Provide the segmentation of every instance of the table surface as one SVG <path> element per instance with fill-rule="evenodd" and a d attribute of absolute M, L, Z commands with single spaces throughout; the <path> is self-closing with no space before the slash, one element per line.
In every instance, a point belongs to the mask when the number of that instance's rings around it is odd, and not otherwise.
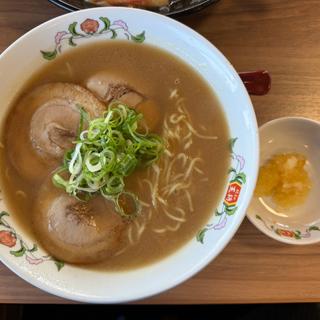
<path fill-rule="evenodd" d="M 219 3 L 195 14 L 179 19 L 184 23 L 197 31 L 218 47 L 239 71 L 262 69 L 268 69 L 272 76 L 272 91 L 266 96 L 252 98 L 259 124 L 283 116 L 303 116 L 320 120 L 320 0 L 221 0 Z M 166 303 L 170 304 L 183 303 L 239 303 L 302 302 L 320 301 L 320 281 L 319 268 L 320 262 L 319 245 L 301 246 L 292 246 L 279 243 L 266 237 L 245 220 L 234 238 L 220 255 L 207 267 L 191 279 L 175 288 L 139 303 Z M 64 13 L 61 9 L 57 8 L 45 0 L 0 0 L 0 52 L 28 30 L 49 19 Z M 0 263 L 0 303 L 67 303 L 67 301 L 43 292 L 20 279 Z"/>

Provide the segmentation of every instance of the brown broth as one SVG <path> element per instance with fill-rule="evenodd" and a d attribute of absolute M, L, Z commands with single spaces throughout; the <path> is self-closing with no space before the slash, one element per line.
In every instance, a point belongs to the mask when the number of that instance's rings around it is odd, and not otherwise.
<path fill-rule="evenodd" d="M 136 44 L 116 40 L 92 44 L 75 48 L 51 61 L 31 78 L 22 89 L 17 101 L 20 97 L 41 84 L 53 82 L 70 82 L 82 85 L 85 79 L 98 71 L 105 70 L 121 75 L 128 83 L 154 100 L 160 108 L 161 122 L 171 112 L 177 108 L 177 101 L 169 98 L 170 92 L 176 88 L 183 99 L 183 105 L 190 115 L 193 126 L 199 132 L 208 136 L 218 136 L 217 140 L 202 139 L 194 137 L 192 146 L 188 150 L 188 157 L 201 157 L 202 161 L 198 166 L 204 174 L 194 174 L 191 180 L 191 185 L 189 189 L 193 202 L 193 213 L 185 198 L 182 202 L 179 197 L 171 196 L 169 206 L 173 208 L 179 206 L 185 210 L 187 221 L 182 223 L 177 231 L 167 231 L 161 234 L 156 233 L 152 230 L 160 226 L 165 226 L 173 221 L 165 215 L 161 208 L 153 209 L 152 217 L 146 224 L 146 228 L 137 244 L 129 246 L 122 254 L 110 258 L 97 266 L 103 270 L 117 270 L 134 268 L 154 262 L 173 253 L 188 242 L 206 223 L 217 205 L 226 184 L 229 161 L 228 141 L 229 135 L 227 124 L 220 104 L 213 91 L 197 72 L 183 62 L 172 55 L 152 46 Z M 1 171 L 1 181 L 9 209 L 14 214 L 25 231 L 32 235 L 34 226 L 30 223 L 37 194 L 42 183 L 50 173 L 52 168 L 48 169 L 45 175 L 36 181 L 24 180 L 14 168 L 6 152 L 1 152 L 1 166 L 6 169 Z M 145 169 L 136 172 L 127 180 L 127 189 L 135 192 L 143 201 L 150 204 L 151 198 L 146 185 L 141 185 L 141 181 L 149 176 L 150 172 Z M 10 136 L 5 128 L 1 135 L 5 150 L 10 149 Z M 19 120 L 13 116 L 17 104 L 13 104 L 8 116 L 7 123 L 14 121 L 16 126 L 20 125 Z M 182 144 L 172 151 L 179 152 L 184 149 Z M 144 208 L 141 215 L 147 215 L 148 210 Z M 22 197 L 19 190 L 24 191 L 26 198 Z M 45 243 L 45 239 L 36 239 L 41 243 Z M 162 135 L 162 129 L 158 128 L 157 133 Z M 178 164 L 173 171 L 179 170 Z M 159 176 L 163 179 L 163 171 Z M 19 135 L 14 138 L 19 140 Z"/>

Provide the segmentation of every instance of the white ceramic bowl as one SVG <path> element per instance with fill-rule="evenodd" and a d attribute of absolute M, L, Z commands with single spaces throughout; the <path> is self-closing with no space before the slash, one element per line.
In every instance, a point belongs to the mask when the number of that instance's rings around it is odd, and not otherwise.
<path fill-rule="evenodd" d="M 258 132 L 255 116 L 250 99 L 242 83 L 234 69 L 224 57 L 211 43 L 189 28 L 171 19 L 147 11 L 128 8 L 99 8 L 75 12 L 51 20 L 30 31 L 14 43 L 0 57 L 0 73 L 2 81 L 0 89 L 0 117 L 2 126 L 8 106 L 25 81 L 38 69 L 48 63 L 58 55 L 69 50 L 75 50 L 67 41 L 72 35 L 86 30 L 92 33 L 85 37 L 75 36 L 73 40 L 80 46 L 89 41 L 113 41 L 111 29 L 116 30 L 116 37 L 149 44 L 160 47 L 181 58 L 199 72 L 214 89 L 223 106 L 233 140 L 232 157 L 232 171 L 229 178 L 225 186 L 226 202 L 222 198 L 218 208 L 223 214 L 216 217 L 214 209 L 207 226 L 203 226 L 196 237 L 175 253 L 155 264 L 131 271 L 115 273 L 90 271 L 66 265 L 58 272 L 57 267 L 41 248 L 33 252 L 28 251 L 37 240 L 28 237 L 17 225 L 13 214 L 1 216 L 0 235 L 0 254 L 2 262 L 21 277 L 32 284 L 53 294 L 70 299 L 87 302 L 104 303 L 124 302 L 143 298 L 158 293 L 174 286 L 189 278 L 205 266 L 216 257 L 231 239 L 242 221 L 254 189 L 258 167 Z M 6 211 L 6 200 L 0 202 L 1 210 Z M 108 28 L 101 33 L 102 28 Z"/>
<path fill-rule="evenodd" d="M 292 117 L 285 117 L 268 122 L 260 127 L 260 166 L 275 154 L 297 152 L 304 155 L 307 160 L 305 167 L 311 179 L 312 187 L 306 201 L 302 204 L 286 210 L 275 210 L 275 206 L 271 199 L 253 198 L 247 213 L 249 220 L 260 230 L 268 236 L 274 239 L 285 243 L 301 245 L 315 243 L 320 241 L 320 218 L 318 206 L 320 195 L 320 179 L 319 175 L 320 169 L 320 123 L 316 121 L 304 118 Z"/>

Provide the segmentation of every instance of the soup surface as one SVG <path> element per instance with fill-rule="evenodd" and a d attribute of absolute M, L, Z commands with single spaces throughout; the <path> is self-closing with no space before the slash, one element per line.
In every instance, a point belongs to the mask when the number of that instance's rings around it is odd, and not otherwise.
<path fill-rule="evenodd" d="M 9 209 L 18 219 L 22 227 L 56 258 L 81 265 L 90 263 L 105 270 L 119 270 L 139 267 L 168 256 L 188 242 L 205 225 L 221 197 L 227 181 L 227 173 L 230 160 L 228 146 L 229 132 L 222 109 L 212 90 L 197 72 L 174 56 L 154 47 L 115 40 L 92 44 L 72 49 L 46 64 L 42 69 L 30 78 L 11 107 L 2 136 L 5 151 L 1 153 L 2 169 L 1 180 Z M 44 154 L 41 149 L 48 139 L 53 143 L 57 138 L 46 133 L 51 124 L 51 116 L 74 132 L 73 123 L 79 123 L 79 115 L 75 112 L 65 113 L 65 102 L 75 101 L 79 104 L 89 105 L 91 118 L 96 117 L 101 107 L 106 108 L 108 98 L 104 94 L 103 87 L 110 77 L 129 86 L 135 93 L 129 92 L 127 104 L 144 114 L 147 125 L 151 131 L 161 136 L 165 144 L 165 150 L 157 161 L 147 168 L 140 168 L 125 179 L 125 189 L 135 194 L 141 203 L 141 212 L 137 217 L 123 223 L 111 203 L 100 196 L 90 200 L 88 205 L 73 199 L 52 184 L 52 174 L 62 163 L 62 155 L 68 147 L 69 131 L 57 129 L 58 135 L 65 137 L 58 147 L 52 143 Z M 72 83 L 90 90 L 84 92 Z M 47 104 L 46 99 L 52 100 Z"/>

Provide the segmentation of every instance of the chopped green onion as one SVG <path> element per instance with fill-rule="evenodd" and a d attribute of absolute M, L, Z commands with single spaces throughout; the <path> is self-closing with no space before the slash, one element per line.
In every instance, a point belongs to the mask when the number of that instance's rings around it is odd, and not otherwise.
<path fill-rule="evenodd" d="M 136 216 L 141 211 L 141 205 L 136 195 L 124 190 L 125 186 L 124 179 L 132 173 L 138 167 L 143 167 L 148 166 L 158 160 L 164 148 L 163 140 L 157 135 L 146 132 L 142 134 L 138 132 L 139 122 L 143 119 L 143 115 L 125 105 L 119 102 L 112 102 L 102 117 L 90 120 L 82 107 L 80 107 L 80 120 L 77 140 L 75 142 L 75 147 L 65 153 L 62 167 L 54 174 L 52 179 L 55 186 L 62 188 L 71 195 L 76 197 L 81 200 L 88 200 L 93 196 L 100 194 L 107 199 L 113 201 L 116 211 L 121 216 L 127 218 Z M 133 212 L 126 210 L 123 198 L 134 203 L 134 207 Z M 64 179 L 61 175 L 63 171 L 68 178 Z M 84 131 L 84 123 L 85 119 L 88 125 Z"/>

